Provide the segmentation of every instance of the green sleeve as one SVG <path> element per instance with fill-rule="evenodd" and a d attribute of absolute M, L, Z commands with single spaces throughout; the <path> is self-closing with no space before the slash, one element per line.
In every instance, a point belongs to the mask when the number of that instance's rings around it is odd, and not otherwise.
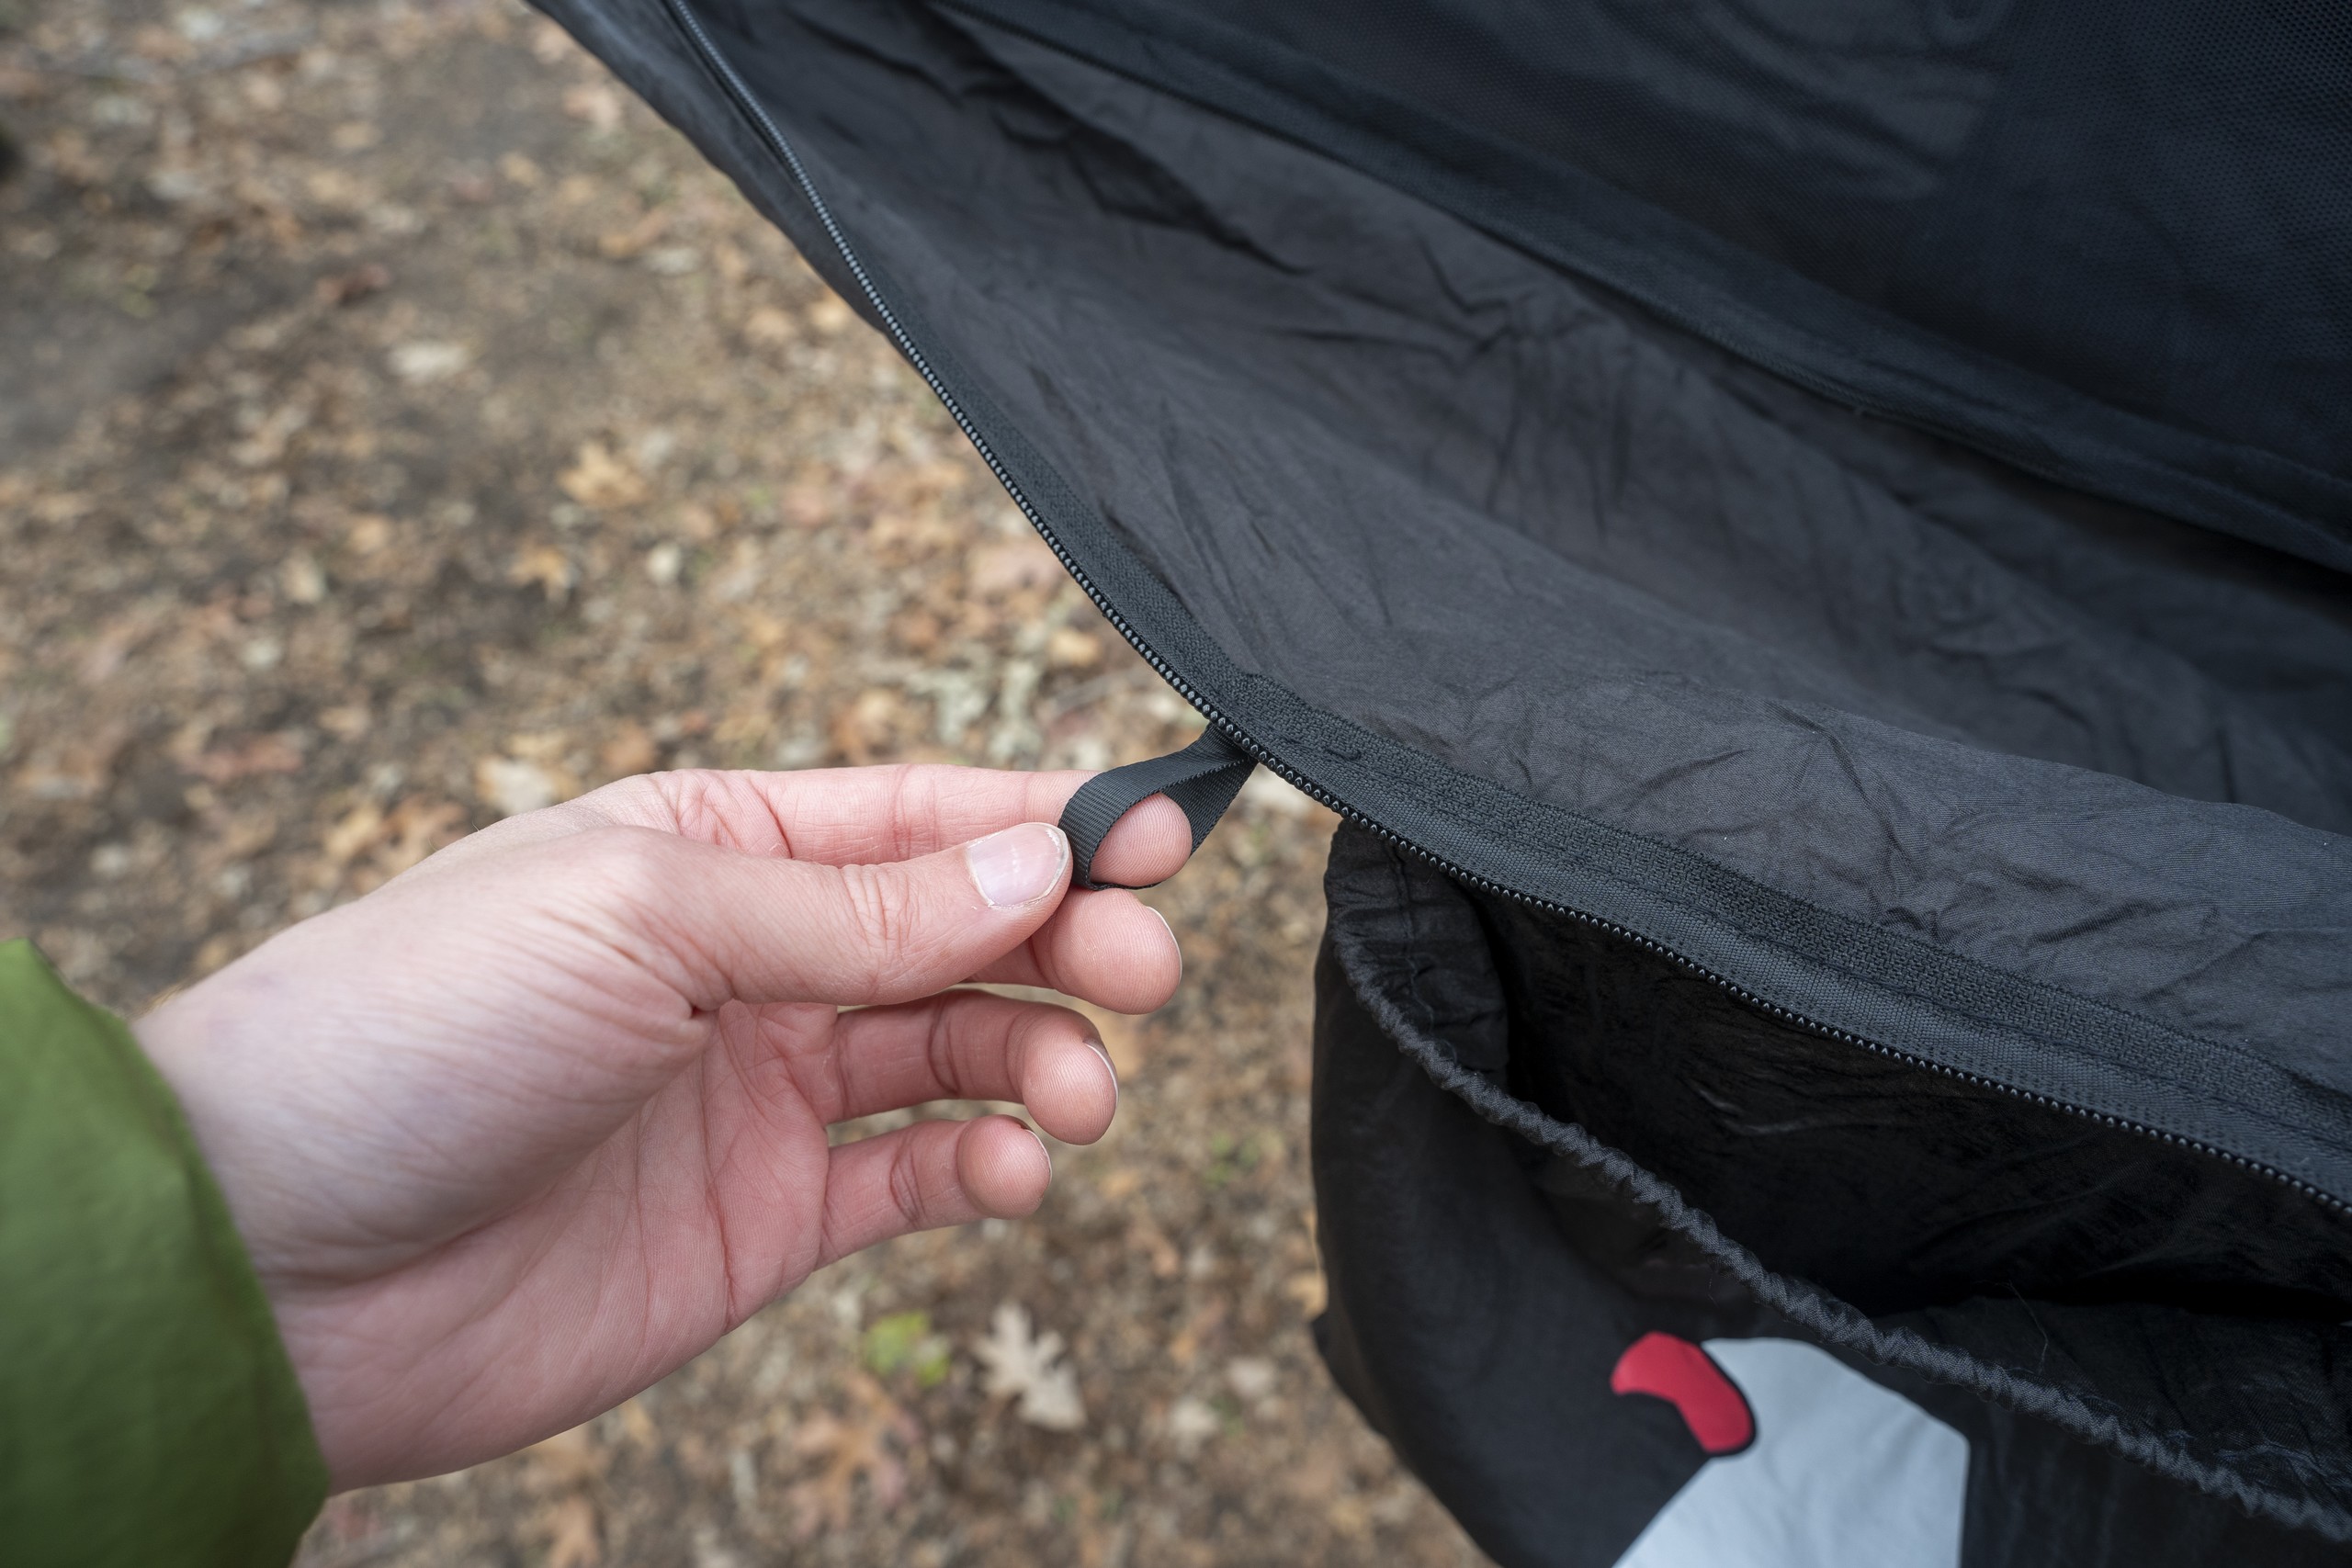
<path fill-rule="evenodd" d="M 28 942 L 0 942 L 0 1558 L 16 1568 L 285 1564 L 326 1495 L 327 1477 L 299 1384 L 223 1200 L 194 1144 L 174 1097 L 120 1021 L 75 997 Z"/>

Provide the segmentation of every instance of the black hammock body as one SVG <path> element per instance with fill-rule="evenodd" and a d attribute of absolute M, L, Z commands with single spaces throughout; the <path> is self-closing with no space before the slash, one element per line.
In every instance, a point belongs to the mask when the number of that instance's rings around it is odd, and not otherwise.
<path fill-rule="evenodd" d="M 1201 751 L 1089 802 L 1096 831 L 1140 788 L 1170 785 L 1204 827 L 1254 760 L 1339 809 L 1318 993 L 1313 1162 L 1331 1303 L 1317 1336 L 1338 1382 L 1498 1561 L 1599 1568 L 1961 1568 L 2341 1562 L 2352 1550 L 2352 13 L 2324 0 L 549 0 L 548 10 L 701 147 L 922 374 L 1106 616 L 1209 721 Z"/>

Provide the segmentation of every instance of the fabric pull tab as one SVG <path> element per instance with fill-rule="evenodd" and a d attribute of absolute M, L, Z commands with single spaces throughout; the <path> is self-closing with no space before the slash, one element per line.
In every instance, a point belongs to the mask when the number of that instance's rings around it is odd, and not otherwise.
<path fill-rule="evenodd" d="M 1069 800 L 1058 823 L 1071 844 L 1075 885 L 1087 890 L 1130 886 L 1095 881 L 1091 870 L 1093 858 L 1109 831 L 1125 813 L 1153 795 L 1165 795 L 1183 810 L 1192 827 L 1192 848 L 1196 851 L 1230 805 L 1255 765 L 1253 758 L 1214 726 L 1181 751 L 1106 771 L 1087 783 Z"/>

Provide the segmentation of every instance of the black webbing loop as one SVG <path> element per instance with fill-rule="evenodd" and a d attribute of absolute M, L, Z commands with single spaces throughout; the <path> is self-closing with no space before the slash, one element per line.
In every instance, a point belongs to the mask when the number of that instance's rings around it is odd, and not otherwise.
<path fill-rule="evenodd" d="M 1255 764 L 1252 758 L 1214 726 L 1181 751 L 1105 771 L 1082 786 L 1066 806 L 1058 823 L 1072 845 L 1075 886 L 1091 890 L 1130 886 L 1095 881 L 1091 863 L 1106 834 L 1125 813 L 1152 795 L 1164 794 L 1183 810 L 1192 827 L 1193 849 L 1197 849 L 1227 809 Z"/>

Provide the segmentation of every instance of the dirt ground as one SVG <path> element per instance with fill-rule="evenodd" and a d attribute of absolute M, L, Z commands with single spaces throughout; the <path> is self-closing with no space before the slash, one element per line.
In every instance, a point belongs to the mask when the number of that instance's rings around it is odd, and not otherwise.
<path fill-rule="evenodd" d="M 777 767 L 929 757 L 1012 767 L 1101 765 L 1172 748 L 1198 726 L 1062 576 L 915 378 L 694 153 L 553 29 L 506 0 L 187 6 L 0 0 L 0 934 L 30 933 L 86 992 L 126 1011 L 215 968 L 281 927 L 372 887 L 468 829 L 630 773 L 675 764 Z M 1474 1562 L 1476 1553 L 1328 1382 L 1306 1328 L 1321 1300 L 1306 1156 L 1309 974 L 1329 816 L 1263 776 L 1184 875 L 1153 897 L 1183 939 L 1191 975 L 1175 1004 L 1148 1021 L 1105 1022 L 1126 1086 L 1119 1128 L 1097 1149 L 1057 1151 L 1057 1190 L 1035 1220 L 911 1238 L 836 1267 L 626 1407 L 509 1461 L 334 1500 L 304 1548 L 305 1564 L 517 1564 Z"/>

